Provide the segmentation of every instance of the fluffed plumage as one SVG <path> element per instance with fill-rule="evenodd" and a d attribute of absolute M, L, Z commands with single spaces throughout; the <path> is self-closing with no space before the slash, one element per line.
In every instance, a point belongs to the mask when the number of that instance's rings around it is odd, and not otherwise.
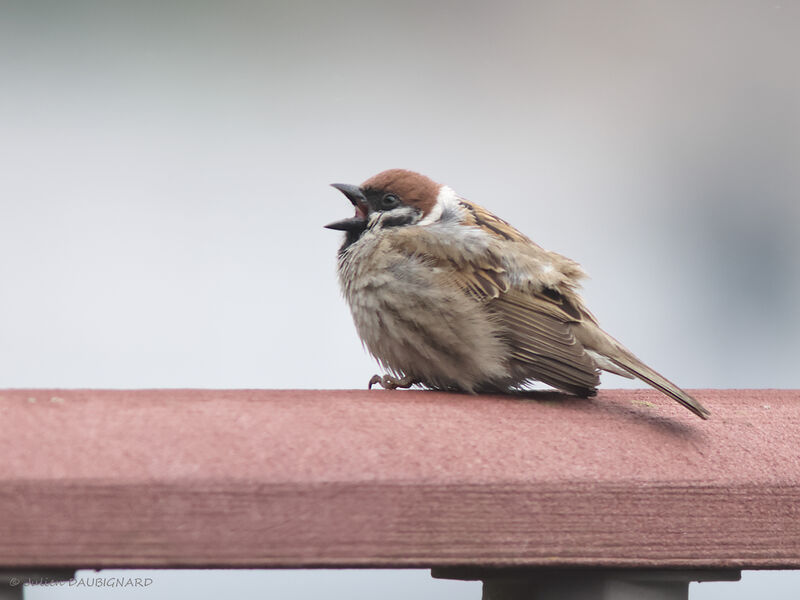
<path fill-rule="evenodd" d="M 691 396 L 640 361 L 632 353 L 600 328 L 594 316 L 586 309 L 577 291 L 584 272 L 575 261 L 544 249 L 491 212 L 456 195 L 452 189 L 411 171 L 393 169 L 374 176 L 360 186 L 334 184 L 355 206 L 355 216 L 326 226 L 347 232 L 339 253 L 338 268 L 340 283 L 359 334 L 367 349 L 391 375 L 372 379 L 387 388 L 415 385 L 470 393 L 518 390 L 536 380 L 568 392 L 584 396 L 595 394 L 601 369 L 642 380 L 685 406 L 703 419 L 710 413 Z"/>

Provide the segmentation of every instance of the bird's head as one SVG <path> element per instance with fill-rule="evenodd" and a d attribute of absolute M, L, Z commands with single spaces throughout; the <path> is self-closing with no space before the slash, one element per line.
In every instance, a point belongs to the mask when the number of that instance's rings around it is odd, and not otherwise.
<path fill-rule="evenodd" d="M 345 231 L 349 242 L 355 241 L 368 228 L 378 226 L 383 228 L 405 226 L 417 224 L 431 215 L 438 203 L 440 191 L 444 187 L 425 176 L 415 172 L 399 169 L 391 169 L 380 173 L 370 178 L 359 186 L 348 184 L 331 184 L 348 198 L 355 208 L 355 216 L 327 224 L 326 228 Z"/>

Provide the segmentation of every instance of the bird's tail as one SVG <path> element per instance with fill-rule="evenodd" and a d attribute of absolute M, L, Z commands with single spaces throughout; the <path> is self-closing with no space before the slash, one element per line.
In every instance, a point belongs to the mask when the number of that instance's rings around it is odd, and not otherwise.
<path fill-rule="evenodd" d="M 676 385 L 649 367 L 624 348 L 620 348 L 621 352 L 615 353 L 613 357 L 607 356 L 614 364 L 650 385 L 680 403 L 702 419 L 707 419 L 711 413 L 706 409 L 695 399 Z"/>

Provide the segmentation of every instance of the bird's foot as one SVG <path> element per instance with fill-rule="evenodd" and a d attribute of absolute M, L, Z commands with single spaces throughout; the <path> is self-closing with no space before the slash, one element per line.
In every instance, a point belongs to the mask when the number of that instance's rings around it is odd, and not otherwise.
<path fill-rule="evenodd" d="M 408 375 L 407 375 L 400 379 L 397 379 L 389 375 L 380 376 L 376 374 L 372 376 L 368 383 L 368 389 L 372 389 L 373 385 L 377 384 L 381 385 L 384 389 L 395 389 L 399 388 L 406 389 L 418 382 Z"/>

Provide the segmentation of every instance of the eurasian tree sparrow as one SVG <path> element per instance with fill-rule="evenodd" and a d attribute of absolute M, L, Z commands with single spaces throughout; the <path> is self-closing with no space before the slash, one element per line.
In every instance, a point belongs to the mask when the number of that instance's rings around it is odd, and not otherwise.
<path fill-rule="evenodd" d="M 412 171 L 389 169 L 358 185 L 334 184 L 355 206 L 355 216 L 325 226 L 346 233 L 338 255 L 338 276 L 361 340 L 389 375 L 375 376 L 369 381 L 390 389 L 419 385 L 436 389 L 469 392 L 502 392 L 525 388 L 533 379 L 580 396 L 595 395 L 601 370 L 643 380 L 705 419 L 711 414 L 694 398 L 650 368 L 599 327 L 596 319 L 585 307 L 577 291 L 584 272 L 576 262 L 540 247 L 506 222 L 477 205 L 462 199 L 450 188 Z"/>

